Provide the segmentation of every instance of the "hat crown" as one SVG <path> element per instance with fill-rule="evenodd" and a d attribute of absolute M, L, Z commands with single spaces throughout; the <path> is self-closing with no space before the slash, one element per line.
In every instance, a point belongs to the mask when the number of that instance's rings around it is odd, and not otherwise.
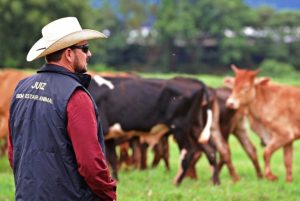
<path fill-rule="evenodd" d="M 46 43 L 46 44 L 50 44 L 54 41 L 56 41 L 70 34 L 78 31 L 82 31 L 82 29 L 79 22 L 76 17 L 66 17 L 54 21 L 50 23 L 43 27 L 42 32 L 43 37 Z"/>
<path fill-rule="evenodd" d="M 73 45 L 82 41 L 84 41 L 99 38 L 107 38 L 104 34 L 98 31 L 89 29 L 82 29 L 79 22 L 76 17 L 65 17 L 51 22 L 42 28 L 42 36 L 32 47 L 29 51 L 26 58 L 27 61 L 32 61 L 38 58 L 45 56 L 62 49 Z"/>

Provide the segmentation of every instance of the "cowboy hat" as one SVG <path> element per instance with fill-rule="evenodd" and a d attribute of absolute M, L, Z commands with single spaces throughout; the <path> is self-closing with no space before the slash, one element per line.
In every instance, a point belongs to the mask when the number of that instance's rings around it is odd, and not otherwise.
<path fill-rule="evenodd" d="M 107 38 L 104 34 L 95 30 L 86 29 L 82 29 L 76 17 L 64 17 L 66 18 L 61 18 L 54 21 L 50 23 L 43 27 L 42 32 L 43 37 L 38 40 L 32 47 L 28 53 L 26 60 L 30 62 L 36 59 L 65 48 L 73 45 L 85 40 L 100 38 Z"/>

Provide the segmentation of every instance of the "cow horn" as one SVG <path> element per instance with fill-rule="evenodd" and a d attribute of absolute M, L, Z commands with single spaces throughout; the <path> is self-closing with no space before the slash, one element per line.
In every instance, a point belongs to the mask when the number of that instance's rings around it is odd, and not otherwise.
<path fill-rule="evenodd" d="M 238 68 L 235 64 L 231 64 L 231 69 L 236 73 L 239 69 Z"/>

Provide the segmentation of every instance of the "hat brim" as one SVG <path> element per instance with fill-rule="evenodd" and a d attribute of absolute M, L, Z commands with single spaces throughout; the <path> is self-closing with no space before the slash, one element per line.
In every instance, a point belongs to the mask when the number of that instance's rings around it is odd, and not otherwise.
<path fill-rule="evenodd" d="M 45 42 L 43 38 L 39 39 L 32 47 L 28 53 L 26 59 L 29 62 L 34 60 L 40 58 L 57 51 L 73 45 L 85 40 L 88 40 L 100 38 L 107 38 L 103 33 L 93 30 L 87 29 L 83 29 L 83 30 L 76 32 L 70 34 L 56 41 L 55 41 L 47 47 L 46 48 Z"/>

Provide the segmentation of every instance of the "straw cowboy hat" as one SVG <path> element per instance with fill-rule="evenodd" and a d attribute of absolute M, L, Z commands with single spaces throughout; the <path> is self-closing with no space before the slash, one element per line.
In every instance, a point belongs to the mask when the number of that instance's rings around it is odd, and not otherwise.
<path fill-rule="evenodd" d="M 32 61 L 36 59 L 65 48 L 73 45 L 82 41 L 87 40 L 99 38 L 107 38 L 103 33 L 93 30 L 87 29 L 82 29 L 76 17 L 64 17 L 66 18 L 61 18 L 54 21 L 50 23 L 43 27 L 42 32 L 43 37 L 36 42 L 30 50 L 27 56 L 26 61 Z"/>

